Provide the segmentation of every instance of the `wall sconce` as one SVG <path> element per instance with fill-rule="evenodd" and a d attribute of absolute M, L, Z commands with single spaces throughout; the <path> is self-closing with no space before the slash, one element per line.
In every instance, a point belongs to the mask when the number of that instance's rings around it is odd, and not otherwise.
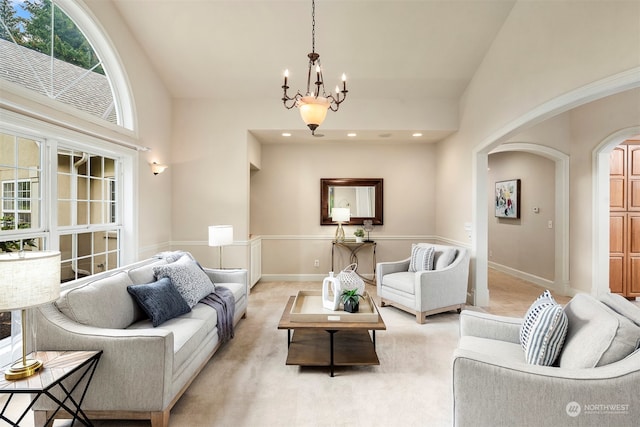
<path fill-rule="evenodd" d="M 345 238 L 344 230 L 341 223 L 350 221 L 350 208 L 332 208 L 331 216 L 333 221 L 338 223 L 338 227 L 336 231 L 335 238 L 335 242 L 344 242 Z"/>
<path fill-rule="evenodd" d="M 155 175 L 157 175 L 165 171 L 168 167 L 167 165 L 161 164 L 156 163 L 158 162 L 154 162 L 150 164 L 150 165 L 152 172 Z"/>

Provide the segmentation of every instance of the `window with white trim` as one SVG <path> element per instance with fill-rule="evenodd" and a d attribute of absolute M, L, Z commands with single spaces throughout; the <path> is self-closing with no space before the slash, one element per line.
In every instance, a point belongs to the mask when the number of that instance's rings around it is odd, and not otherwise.
<path fill-rule="evenodd" d="M 117 267 L 119 256 L 120 227 L 117 216 L 118 208 L 118 171 L 121 165 L 118 159 L 86 151 L 59 148 L 57 154 L 57 224 L 62 263 L 61 275 L 63 282 Z"/>

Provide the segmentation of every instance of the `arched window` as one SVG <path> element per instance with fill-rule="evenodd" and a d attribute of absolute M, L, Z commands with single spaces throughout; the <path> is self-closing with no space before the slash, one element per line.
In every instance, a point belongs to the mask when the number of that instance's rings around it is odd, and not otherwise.
<path fill-rule="evenodd" d="M 0 0 L 0 78 L 12 85 L 28 89 L 51 100 L 59 102 L 103 120 L 133 130 L 133 117 L 130 97 L 125 78 L 105 37 L 78 4 L 72 0 L 26 0 L 19 2 L 8 0 Z"/>
<path fill-rule="evenodd" d="M 117 126 L 134 131 L 135 115 L 128 83 L 117 56 L 107 37 L 82 4 L 73 0 L 0 0 L 0 251 L 53 249 L 61 252 L 61 279 L 66 281 L 118 267 L 120 263 L 131 262 L 136 248 L 134 215 L 136 211 L 135 182 L 137 156 L 135 144 L 120 144 L 101 138 L 92 125 L 99 123 L 107 129 Z M 11 360 L 9 313 L 0 313 L 0 367 Z M 34 111 L 41 106 L 71 115 L 73 123 L 49 119 L 47 111 Z M 5 105 L 17 106 L 16 112 L 3 109 Z M 84 123 L 92 127 L 90 132 L 83 132 Z"/>

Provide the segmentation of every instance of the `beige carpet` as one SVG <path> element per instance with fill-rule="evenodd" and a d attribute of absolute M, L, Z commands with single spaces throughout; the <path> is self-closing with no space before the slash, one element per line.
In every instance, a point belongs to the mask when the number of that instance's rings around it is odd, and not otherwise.
<path fill-rule="evenodd" d="M 287 331 L 276 329 L 286 301 L 300 289 L 320 289 L 320 284 L 312 282 L 272 282 L 257 284 L 251 291 L 248 316 L 237 325 L 235 338 L 218 351 L 172 410 L 170 427 L 228 426 L 452 426 L 451 356 L 458 340 L 458 315 L 454 312 L 431 316 L 425 325 L 416 324 L 414 316 L 390 307 L 380 308 L 387 330 L 377 332 L 377 349 L 381 364 L 377 366 L 336 368 L 336 377 L 330 378 L 328 369 L 285 366 Z M 140 427 L 150 425 L 143 421 L 95 421 L 96 426 Z M 375 288 L 368 286 L 368 291 L 375 296 Z M 68 420 L 55 425 L 69 425 Z"/>

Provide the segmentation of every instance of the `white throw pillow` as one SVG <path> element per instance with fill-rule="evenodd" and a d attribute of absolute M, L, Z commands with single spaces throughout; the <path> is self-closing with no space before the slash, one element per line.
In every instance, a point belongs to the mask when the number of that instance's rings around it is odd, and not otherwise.
<path fill-rule="evenodd" d="M 192 308 L 203 298 L 215 291 L 215 286 L 204 271 L 200 267 L 189 255 L 183 255 L 179 260 L 169 264 L 154 267 L 154 273 L 157 279 L 168 277 L 190 307 Z"/>
<path fill-rule="evenodd" d="M 525 353 L 525 357 L 528 363 L 538 365 L 551 366 L 560 355 L 568 329 L 568 319 L 562 307 L 553 298 L 549 290 L 544 290 L 546 291 L 535 300 L 526 313 L 520 332 L 520 342 Z"/>
<path fill-rule="evenodd" d="M 433 270 L 434 255 L 435 251 L 433 246 L 426 247 L 417 245 L 412 246 L 412 250 L 409 267 L 409 272 L 414 272 L 428 270 Z"/>

